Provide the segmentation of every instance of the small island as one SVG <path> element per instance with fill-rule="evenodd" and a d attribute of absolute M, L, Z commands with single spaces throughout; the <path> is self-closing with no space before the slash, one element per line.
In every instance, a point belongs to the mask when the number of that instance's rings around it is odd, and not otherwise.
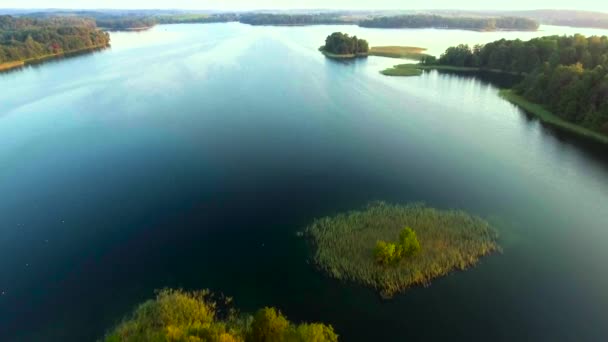
<path fill-rule="evenodd" d="M 326 38 L 325 45 L 320 47 L 319 50 L 327 57 L 337 59 L 351 59 L 361 57 L 368 57 L 369 45 L 366 40 L 357 38 L 357 36 L 352 37 L 347 34 L 339 32 L 334 32 Z"/>
<path fill-rule="evenodd" d="M 345 213 L 316 220 L 300 234 L 309 240 L 314 249 L 313 260 L 318 269 L 337 279 L 351 281 L 373 288 L 385 298 L 390 298 L 396 294 L 416 285 L 428 285 L 434 279 L 458 270 L 465 270 L 477 264 L 482 257 L 501 250 L 497 243 L 498 233 L 484 220 L 461 211 L 433 209 L 420 204 L 400 205 L 393 205 L 382 202 L 371 203 L 365 210 Z"/>

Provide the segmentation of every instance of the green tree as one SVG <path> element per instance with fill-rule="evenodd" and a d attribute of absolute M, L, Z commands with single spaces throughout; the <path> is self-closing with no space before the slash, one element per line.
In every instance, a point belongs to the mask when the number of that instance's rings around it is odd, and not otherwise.
<path fill-rule="evenodd" d="M 250 341 L 261 342 L 279 342 L 283 341 L 289 329 L 289 322 L 280 312 L 273 308 L 266 307 L 259 310 L 255 315 L 251 328 Z"/>
<path fill-rule="evenodd" d="M 406 227 L 400 232 L 399 239 L 399 249 L 400 247 L 402 257 L 409 257 L 414 255 L 420 251 L 421 247 L 416 234 L 410 227 Z"/>
<path fill-rule="evenodd" d="M 374 253 L 376 261 L 381 264 L 386 265 L 394 262 L 397 258 L 398 249 L 396 244 L 383 241 L 379 240 L 381 241 L 377 241 L 376 247 Z"/>

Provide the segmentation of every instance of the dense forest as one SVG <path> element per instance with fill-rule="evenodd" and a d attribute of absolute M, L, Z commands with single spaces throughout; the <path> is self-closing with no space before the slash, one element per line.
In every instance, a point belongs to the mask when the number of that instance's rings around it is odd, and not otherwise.
<path fill-rule="evenodd" d="M 125 30 L 151 27 L 160 24 L 198 23 L 207 23 L 228 22 L 237 20 L 236 15 L 230 14 L 213 15 L 197 14 L 177 14 L 175 15 L 141 16 L 134 15 L 120 16 L 107 16 L 95 18 L 97 26 L 112 30 Z"/>
<path fill-rule="evenodd" d="M 325 52 L 337 55 L 367 55 L 369 49 L 369 45 L 366 40 L 357 38 L 357 36 L 350 36 L 346 34 L 339 32 L 335 32 L 328 36 L 326 39 L 325 45 L 320 49 Z"/>
<path fill-rule="evenodd" d="M 38 58 L 61 53 L 67 53 L 83 49 L 107 46 L 110 40 L 109 34 L 97 29 L 93 20 L 73 17 L 67 18 L 58 17 L 46 19 L 22 18 L 15 18 L 11 16 L 0 16 L 0 64 Z"/>
<path fill-rule="evenodd" d="M 608 37 L 591 36 L 587 37 L 578 34 L 573 36 L 551 36 L 533 39 L 525 42 L 520 40 L 501 40 L 481 46 L 461 45 L 449 48 L 440 58 L 438 64 L 445 65 L 491 69 L 521 73 L 526 75 L 523 81 L 514 88 L 515 92 L 532 102 L 540 104 L 561 118 L 588 128 L 608 134 Z"/>
<path fill-rule="evenodd" d="M 348 22 L 335 15 L 331 14 L 277 14 L 255 13 L 241 15 L 238 20 L 242 23 L 253 25 L 299 25 L 335 24 L 340 24 L 351 23 L 353 22 Z"/>
<path fill-rule="evenodd" d="M 358 24 L 363 27 L 382 28 L 434 28 L 457 29 L 462 29 L 486 31 L 503 30 L 528 30 L 533 31 L 538 29 L 538 23 L 530 19 L 518 17 L 488 17 L 484 18 L 478 17 L 456 17 L 418 14 L 416 15 L 386 16 L 362 21 Z"/>

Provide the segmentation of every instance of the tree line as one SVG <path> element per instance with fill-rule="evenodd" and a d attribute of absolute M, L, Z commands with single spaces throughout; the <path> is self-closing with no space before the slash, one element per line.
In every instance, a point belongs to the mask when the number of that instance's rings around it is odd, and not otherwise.
<path fill-rule="evenodd" d="M 363 27 L 380 28 L 435 28 L 456 29 L 479 30 L 485 31 L 504 30 L 517 30 L 534 31 L 538 29 L 539 25 L 536 21 L 527 18 L 517 17 L 457 17 L 419 14 L 415 15 L 387 16 L 374 18 L 362 21 L 358 24 Z"/>
<path fill-rule="evenodd" d="M 324 52 L 326 52 L 338 55 L 348 55 L 367 54 L 369 51 L 369 45 L 366 40 L 357 38 L 357 36 L 350 36 L 346 34 L 339 32 L 335 32 L 328 36 L 326 39 L 325 45 L 321 48 Z"/>
<path fill-rule="evenodd" d="M 239 15 L 238 21 L 245 24 L 256 25 L 283 25 L 287 26 L 291 25 L 295 26 L 300 25 L 337 24 L 343 24 L 347 23 L 345 20 L 333 14 L 281 14 L 259 13 L 250 13 L 250 14 Z"/>
<path fill-rule="evenodd" d="M 175 14 L 173 15 L 162 15 L 146 16 L 134 15 L 112 16 L 99 16 L 95 17 L 96 24 L 100 27 L 112 30 L 125 30 L 139 28 L 148 28 L 160 24 L 200 23 L 214 23 L 235 21 L 237 17 L 233 14 L 216 14 L 212 15 L 200 14 Z"/>
<path fill-rule="evenodd" d="M 0 16 L 0 63 L 13 62 L 36 58 L 54 54 L 67 53 L 78 50 L 103 46 L 107 46 L 110 41 L 109 34 L 96 28 L 95 23 L 85 18 L 58 18 L 46 19 L 16 18 L 9 16 Z"/>
<path fill-rule="evenodd" d="M 232 300 L 223 296 L 219 298 L 207 290 L 190 292 L 166 289 L 158 292 L 156 298 L 145 302 L 140 305 L 116 327 L 107 333 L 103 340 L 105 342 L 171 341 L 176 342 L 204 341 L 211 342 L 278 342 L 282 341 L 305 342 L 338 342 L 338 336 L 331 325 L 319 323 L 292 323 L 277 309 L 269 307 L 261 308 L 253 315 L 239 313 L 232 306 Z"/>
<path fill-rule="evenodd" d="M 552 36 L 537 38 L 525 42 L 520 40 L 501 40 L 484 45 L 473 46 L 461 45 L 449 48 L 442 54 L 437 63 L 443 65 L 492 69 L 525 74 L 524 80 L 514 88 L 515 92 L 529 100 L 542 105 L 555 114 L 564 119 L 591 129 L 608 134 L 608 36 L 595 36 L 587 37 L 578 34 L 571 36 Z"/>

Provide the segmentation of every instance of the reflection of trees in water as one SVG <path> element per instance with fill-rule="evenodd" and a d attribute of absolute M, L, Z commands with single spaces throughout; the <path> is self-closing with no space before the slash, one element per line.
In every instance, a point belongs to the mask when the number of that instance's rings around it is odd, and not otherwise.
<path fill-rule="evenodd" d="M 480 82 L 484 85 L 492 85 L 498 88 L 511 88 L 523 80 L 523 76 L 519 75 L 504 73 L 493 72 L 485 71 L 456 71 L 436 70 L 440 74 L 446 74 L 457 78 L 471 80 L 475 80 Z"/>

